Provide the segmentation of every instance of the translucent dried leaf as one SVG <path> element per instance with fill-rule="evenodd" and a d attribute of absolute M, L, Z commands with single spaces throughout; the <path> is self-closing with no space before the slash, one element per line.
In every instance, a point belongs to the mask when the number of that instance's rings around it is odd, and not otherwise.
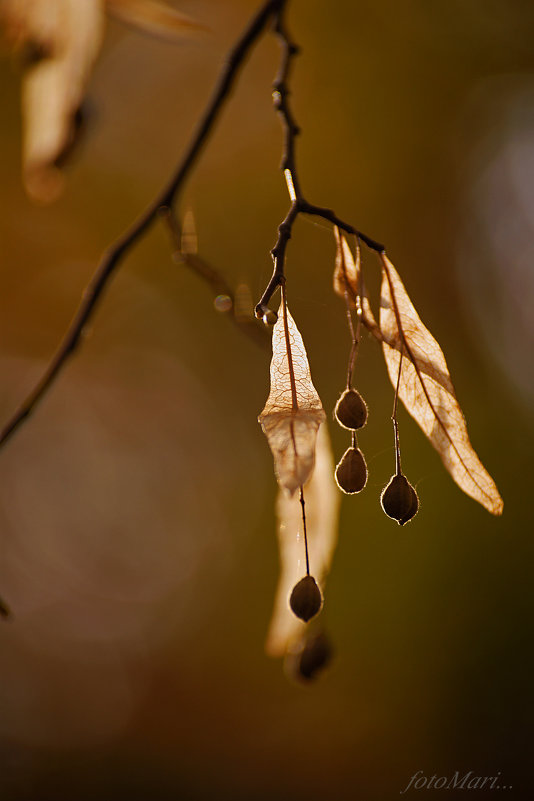
<path fill-rule="evenodd" d="M 295 323 L 288 310 L 281 304 L 277 321 L 273 327 L 272 340 L 273 353 L 270 370 L 270 393 L 265 406 L 258 419 L 267 438 L 274 458 L 276 476 L 280 486 L 293 493 L 308 480 L 314 467 L 316 436 L 320 424 L 325 418 L 325 413 L 312 381 L 304 343 Z"/>
<path fill-rule="evenodd" d="M 383 351 L 390 379 L 393 386 L 397 385 L 400 358 L 403 352 L 399 390 L 399 396 L 408 411 L 419 425 L 441 457 L 444 465 L 460 488 L 494 515 L 502 514 L 503 502 L 493 481 L 480 461 L 469 440 L 464 416 L 457 401 L 445 358 L 438 343 L 421 321 L 394 267 L 386 256 L 382 255 L 383 271 L 381 293 L 380 326 L 383 338 Z"/>
<path fill-rule="evenodd" d="M 206 30 L 206 28 L 170 6 L 155 0 L 106 0 L 110 12 L 124 23 L 131 25 L 148 34 L 171 40 L 182 39 L 200 31 Z"/>
<path fill-rule="evenodd" d="M 342 297 L 348 296 L 349 302 L 361 315 L 362 322 L 380 341 L 381 337 L 380 329 L 374 317 L 370 304 L 361 269 L 361 255 L 359 245 L 357 247 L 355 260 L 348 242 L 344 235 L 336 225 L 334 231 L 336 243 L 336 255 L 333 279 L 333 287 L 335 292 Z"/>
<path fill-rule="evenodd" d="M 290 496 L 281 489 L 277 501 L 278 537 L 280 560 L 280 575 L 270 624 L 265 647 L 268 654 L 274 657 L 283 656 L 291 644 L 306 631 L 306 626 L 290 610 L 288 600 L 292 588 L 305 573 L 305 555 L 303 538 L 301 508 L 298 495 Z M 327 427 L 324 422 L 320 427 L 317 438 L 317 448 L 315 469 L 305 491 L 307 527 L 307 533 L 312 572 L 324 594 L 324 587 L 337 540 L 339 508 L 341 496 L 337 490 L 333 477 L 334 467 Z"/>

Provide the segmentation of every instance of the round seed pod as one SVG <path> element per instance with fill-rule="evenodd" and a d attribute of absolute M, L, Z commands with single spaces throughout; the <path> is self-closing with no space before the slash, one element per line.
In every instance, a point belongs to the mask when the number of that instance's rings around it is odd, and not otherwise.
<path fill-rule="evenodd" d="M 364 456 L 359 448 L 349 447 L 344 454 L 336 468 L 335 473 L 336 482 L 341 490 L 347 494 L 352 494 L 360 492 L 366 485 L 368 473 Z"/>
<path fill-rule="evenodd" d="M 403 525 L 413 518 L 418 511 L 419 503 L 418 497 L 415 490 L 403 474 L 398 475 L 394 475 L 383 491 L 381 497 L 381 504 L 384 511 L 389 517 L 395 520 L 401 525 Z"/>
<path fill-rule="evenodd" d="M 307 622 L 320 611 L 322 604 L 322 594 L 314 578 L 309 575 L 307 575 L 294 586 L 289 599 L 290 608 L 297 617 Z"/>
<path fill-rule="evenodd" d="M 329 664 L 332 658 L 333 650 L 330 640 L 323 631 L 319 631 L 305 638 L 297 644 L 297 648 L 288 654 L 287 660 L 285 666 L 290 676 L 300 681 L 307 682 L 315 680 L 320 672 Z"/>
<path fill-rule="evenodd" d="M 350 430 L 358 429 L 364 426 L 367 420 L 368 413 L 366 404 L 359 392 L 352 388 L 344 391 L 338 400 L 334 412 L 336 420 L 341 426 Z"/>

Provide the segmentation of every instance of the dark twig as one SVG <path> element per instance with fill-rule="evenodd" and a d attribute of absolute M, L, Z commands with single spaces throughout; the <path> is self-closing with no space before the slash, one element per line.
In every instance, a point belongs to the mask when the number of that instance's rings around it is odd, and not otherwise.
<path fill-rule="evenodd" d="M 69 326 L 65 335 L 44 374 L 1 431 L 0 444 L 6 441 L 30 414 L 41 399 L 81 340 L 85 328 L 110 278 L 124 256 L 155 221 L 160 210 L 173 205 L 212 130 L 222 108 L 235 83 L 237 76 L 251 49 L 265 29 L 270 19 L 283 7 L 285 0 L 267 0 L 252 19 L 230 53 L 205 112 L 183 158 L 169 182 L 138 218 L 104 253 L 100 263 L 83 294 L 81 302 Z"/>
<path fill-rule="evenodd" d="M 279 70 L 273 85 L 273 105 L 281 120 L 283 135 L 283 154 L 280 168 L 284 173 L 291 205 L 283 221 L 278 227 L 277 241 L 271 251 L 273 262 L 273 273 L 266 288 L 255 309 L 256 316 L 261 319 L 268 310 L 268 304 L 273 294 L 283 281 L 284 275 L 285 254 L 288 242 L 292 235 L 292 227 L 299 214 L 307 214 L 323 218 L 350 234 L 354 234 L 370 248 L 378 253 L 385 252 L 385 247 L 342 220 L 330 209 L 311 204 L 304 198 L 296 165 L 295 141 L 300 132 L 292 113 L 289 101 L 289 81 L 293 58 L 298 54 L 299 50 L 296 44 L 292 41 L 286 28 L 284 15 L 286 3 L 282 3 L 275 13 L 275 23 L 274 30 L 281 46 L 281 56 Z"/>

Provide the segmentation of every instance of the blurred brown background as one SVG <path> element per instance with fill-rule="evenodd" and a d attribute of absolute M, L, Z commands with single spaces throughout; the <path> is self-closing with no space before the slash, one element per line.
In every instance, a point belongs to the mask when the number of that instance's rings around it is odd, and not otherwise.
<path fill-rule="evenodd" d="M 370 407 L 370 421 L 359 439 L 371 472 L 363 496 L 344 501 L 324 617 L 337 650 L 332 669 L 311 687 L 295 686 L 262 650 L 277 577 L 272 458 L 256 420 L 268 392 L 268 358 L 214 311 L 209 289 L 171 261 L 166 231 L 156 227 L 125 261 L 94 318 L 91 335 L 33 417 L 0 453 L 0 594 L 13 606 L 13 620 L 0 627 L 0 798 L 10 801 L 121 799 L 396 799 L 414 773 L 501 775 L 507 798 L 532 798 L 532 522 L 534 283 L 534 5 L 516 0 L 405 0 L 397 2 L 292 0 L 288 22 L 302 49 L 292 84 L 295 115 L 303 129 L 297 156 L 305 194 L 385 243 L 423 319 L 444 347 L 474 445 L 505 497 L 504 517 L 495 520 L 457 489 L 411 419 L 400 412 L 404 470 L 421 495 L 421 512 L 404 530 L 383 516 L 377 499 L 394 466 L 390 421 L 392 394 L 377 344 L 364 340 L 357 368 L 358 384 Z M 89 89 L 90 116 L 87 135 L 69 169 L 66 194 L 51 208 L 32 206 L 20 182 L 19 74 L 5 52 L 0 65 L 0 415 L 6 420 L 52 354 L 101 253 L 155 194 L 177 161 L 209 94 L 225 53 L 257 5 L 250 1 L 183 0 L 179 7 L 212 27 L 207 38 L 172 46 L 111 23 Z M 233 285 L 245 280 L 257 299 L 270 275 L 269 249 L 288 203 L 279 165 L 281 138 L 269 95 L 279 50 L 269 36 L 254 53 L 183 198 L 195 210 L 201 254 L 220 268 Z M 307 344 L 314 380 L 328 410 L 342 386 L 349 345 L 341 301 L 332 294 L 333 237 L 326 226 L 299 219 L 287 256 L 291 308 Z M 337 457 L 346 448 L 346 434 L 332 432 Z"/>

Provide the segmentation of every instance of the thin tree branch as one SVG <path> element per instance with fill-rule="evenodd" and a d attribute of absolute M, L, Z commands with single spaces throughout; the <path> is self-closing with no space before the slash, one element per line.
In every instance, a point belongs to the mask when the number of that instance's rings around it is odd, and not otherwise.
<path fill-rule="evenodd" d="M 82 338 L 84 330 L 109 280 L 123 257 L 156 220 L 160 209 L 170 207 L 175 201 L 210 134 L 222 108 L 234 85 L 238 74 L 249 53 L 275 14 L 281 10 L 287 0 L 267 0 L 249 23 L 231 51 L 202 118 L 182 159 L 170 181 L 132 225 L 105 251 L 95 272 L 83 294 L 81 302 L 65 334 L 44 374 L 4 427 L 0 433 L 0 445 L 4 443 L 30 414 L 46 392 Z"/>
<path fill-rule="evenodd" d="M 278 227 L 277 239 L 271 253 L 273 260 L 273 272 L 268 284 L 255 309 L 256 316 L 261 319 L 268 310 L 267 304 L 278 287 L 283 283 L 284 275 L 285 254 L 288 242 L 292 235 L 292 227 L 299 214 L 307 214 L 323 218 L 339 228 L 358 237 L 371 249 L 380 254 L 385 251 L 385 247 L 342 220 L 330 209 L 309 203 L 305 198 L 302 191 L 296 164 L 295 141 L 300 132 L 300 127 L 296 124 L 289 102 L 290 91 L 289 82 L 293 59 L 299 52 L 298 46 L 291 40 L 285 24 L 285 2 L 275 11 L 275 23 L 274 30 L 280 44 L 281 54 L 279 70 L 273 84 L 273 105 L 281 121 L 283 133 L 283 153 L 280 167 L 284 174 L 291 203 L 290 207 L 283 221 Z"/>

